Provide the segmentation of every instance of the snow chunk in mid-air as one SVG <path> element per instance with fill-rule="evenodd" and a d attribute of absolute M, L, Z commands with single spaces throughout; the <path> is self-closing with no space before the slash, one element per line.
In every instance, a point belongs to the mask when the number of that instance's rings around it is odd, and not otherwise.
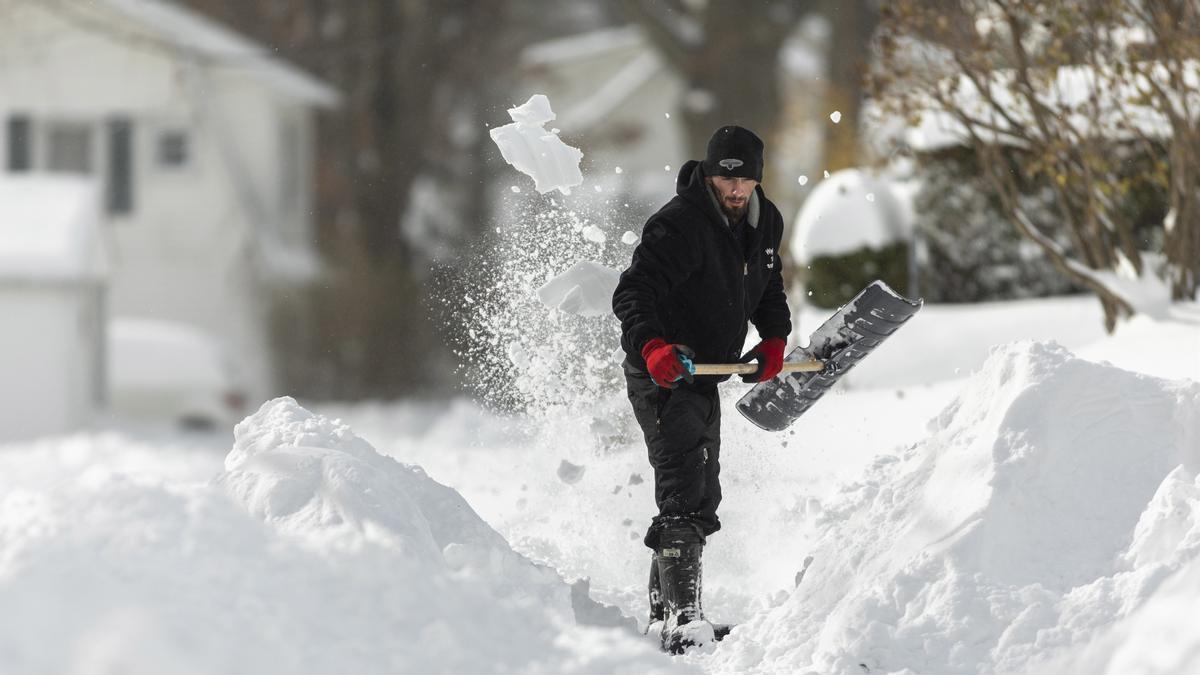
<path fill-rule="evenodd" d="M 582 229 L 581 233 L 585 240 L 595 243 L 605 243 L 607 239 L 606 235 L 601 229 L 594 225 L 588 225 Z"/>
<path fill-rule="evenodd" d="M 505 161 L 523 173 L 533 178 L 538 192 L 544 194 L 556 188 L 564 194 L 570 194 L 570 189 L 581 184 L 583 180 L 579 165 L 584 154 L 578 149 L 567 145 L 557 136 L 556 130 L 548 131 L 543 126 L 556 117 L 546 96 L 538 94 L 531 97 L 525 104 L 508 110 L 513 123 L 490 130 L 490 135 L 499 148 Z"/>
<path fill-rule="evenodd" d="M 591 261 L 580 261 L 564 272 L 555 277 L 537 290 L 538 299 L 548 307 L 558 309 L 567 313 L 585 316 L 601 316 L 611 314 L 612 297 L 618 283 L 620 272 L 599 263 Z"/>

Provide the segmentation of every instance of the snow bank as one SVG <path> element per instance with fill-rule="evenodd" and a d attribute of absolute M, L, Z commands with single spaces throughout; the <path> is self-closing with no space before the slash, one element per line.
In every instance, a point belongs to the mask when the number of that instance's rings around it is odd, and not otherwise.
<path fill-rule="evenodd" d="M 506 162 L 535 180 L 535 186 L 538 192 L 544 194 L 556 188 L 565 195 L 570 194 L 570 188 L 582 184 L 583 180 L 579 165 L 583 155 L 581 151 L 562 142 L 557 135 L 557 130 L 547 131 L 543 126 L 556 118 L 545 95 L 538 94 L 531 97 L 525 104 L 508 110 L 513 123 L 490 130 L 490 135 L 499 148 Z"/>
<path fill-rule="evenodd" d="M 1176 672 L 1162 663 L 1194 663 L 1200 632 L 1193 626 L 1194 606 L 1182 598 L 1195 597 L 1200 539 L 1196 515 L 1200 505 L 1194 477 L 1200 468 L 1200 383 L 1159 380 L 1076 358 L 1058 344 L 1025 342 L 996 349 L 962 394 L 930 423 L 930 436 L 897 456 L 880 456 L 860 481 L 844 487 L 838 500 L 825 506 L 811 567 L 789 599 L 737 629 L 708 664 L 717 672 L 815 672 L 1026 673 L 1041 667 L 1059 673 L 1051 659 L 1090 664 L 1074 672 L 1140 672 L 1117 664 L 1145 664 L 1150 672 Z M 1150 667 L 1157 653 L 1145 648 L 1164 640 L 1153 628 L 1173 619 L 1181 636 L 1159 666 Z M 1106 648 L 1082 652 L 1106 627 L 1125 617 L 1129 623 L 1115 629 Z"/>
<path fill-rule="evenodd" d="M 102 470 L 50 471 L 40 477 L 0 485 L 0 671 L 7 673 L 226 673 L 671 672 L 676 668 L 644 641 L 622 630 L 579 626 L 576 616 L 614 621 L 583 593 L 518 555 L 476 515 L 458 493 L 429 479 L 422 470 L 381 456 L 343 424 L 309 413 L 290 399 L 276 399 L 239 425 L 223 472 L 207 484 L 182 484 Z M 76 455 L 69 461 L 87 464 L 88 458 Z"/>
<path fill-rule="evenodd" d="M 1200 605 L 1200 565 L 1194 563 L 1200 544 L 1200 478 L 1192 478 L 1181 466 L 1165 480 L 1138 524 L 1128 556 L 1134 565 L 1159 571 L 1153 581 L 1166 577 L 1145 603 L 1127 618 L 1103 633 L 1103 637 L 1078 652 L 1059 659 L 1043 670 L 1047 673 L 1075 672 L 1080 673 L 1200 673 L 1200 632 L 1195 627 L 1196 608 Z M 1192 560 L 1191 564 L 1182 567 L 1175 560 Z"/>

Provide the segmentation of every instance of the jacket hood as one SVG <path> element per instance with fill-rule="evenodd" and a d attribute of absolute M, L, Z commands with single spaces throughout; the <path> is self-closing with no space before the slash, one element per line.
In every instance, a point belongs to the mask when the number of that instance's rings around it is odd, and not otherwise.
<path fill-rule="evenodd" d="M 715 217 L 716 213 L 709 213 L 712 209 L 708 198 L 709 190 L 704 179 L 705 175 L 701 166 L 701 162 L 697 160 L 689 160 L 681 167 L 677 177 L 676 190 L 677 195 Z"/>

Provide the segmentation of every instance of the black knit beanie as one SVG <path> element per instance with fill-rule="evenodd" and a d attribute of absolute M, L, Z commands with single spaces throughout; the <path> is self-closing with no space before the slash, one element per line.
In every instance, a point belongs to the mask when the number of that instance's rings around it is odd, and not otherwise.
<path fill-rule="evenodd" d="M 727 125 L 718 129 L 708 141 L 706 157 L 702 164 L 705 175 L 749 178 L 761 182 L 762 178 L 764 145 L 760 138 L 749 130 L 739 126 Z"/>

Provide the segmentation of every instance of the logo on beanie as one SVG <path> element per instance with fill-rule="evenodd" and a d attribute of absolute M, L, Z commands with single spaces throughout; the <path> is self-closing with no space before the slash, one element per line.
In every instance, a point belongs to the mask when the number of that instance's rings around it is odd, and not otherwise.
<path fill-rule="evenodd" d="M 727 158 L 729 159 L 724 159 L 718 162 L 718 165 L 729 171 L 736 169 L 744 164 L 742 160 L 733 158 Z"/>

